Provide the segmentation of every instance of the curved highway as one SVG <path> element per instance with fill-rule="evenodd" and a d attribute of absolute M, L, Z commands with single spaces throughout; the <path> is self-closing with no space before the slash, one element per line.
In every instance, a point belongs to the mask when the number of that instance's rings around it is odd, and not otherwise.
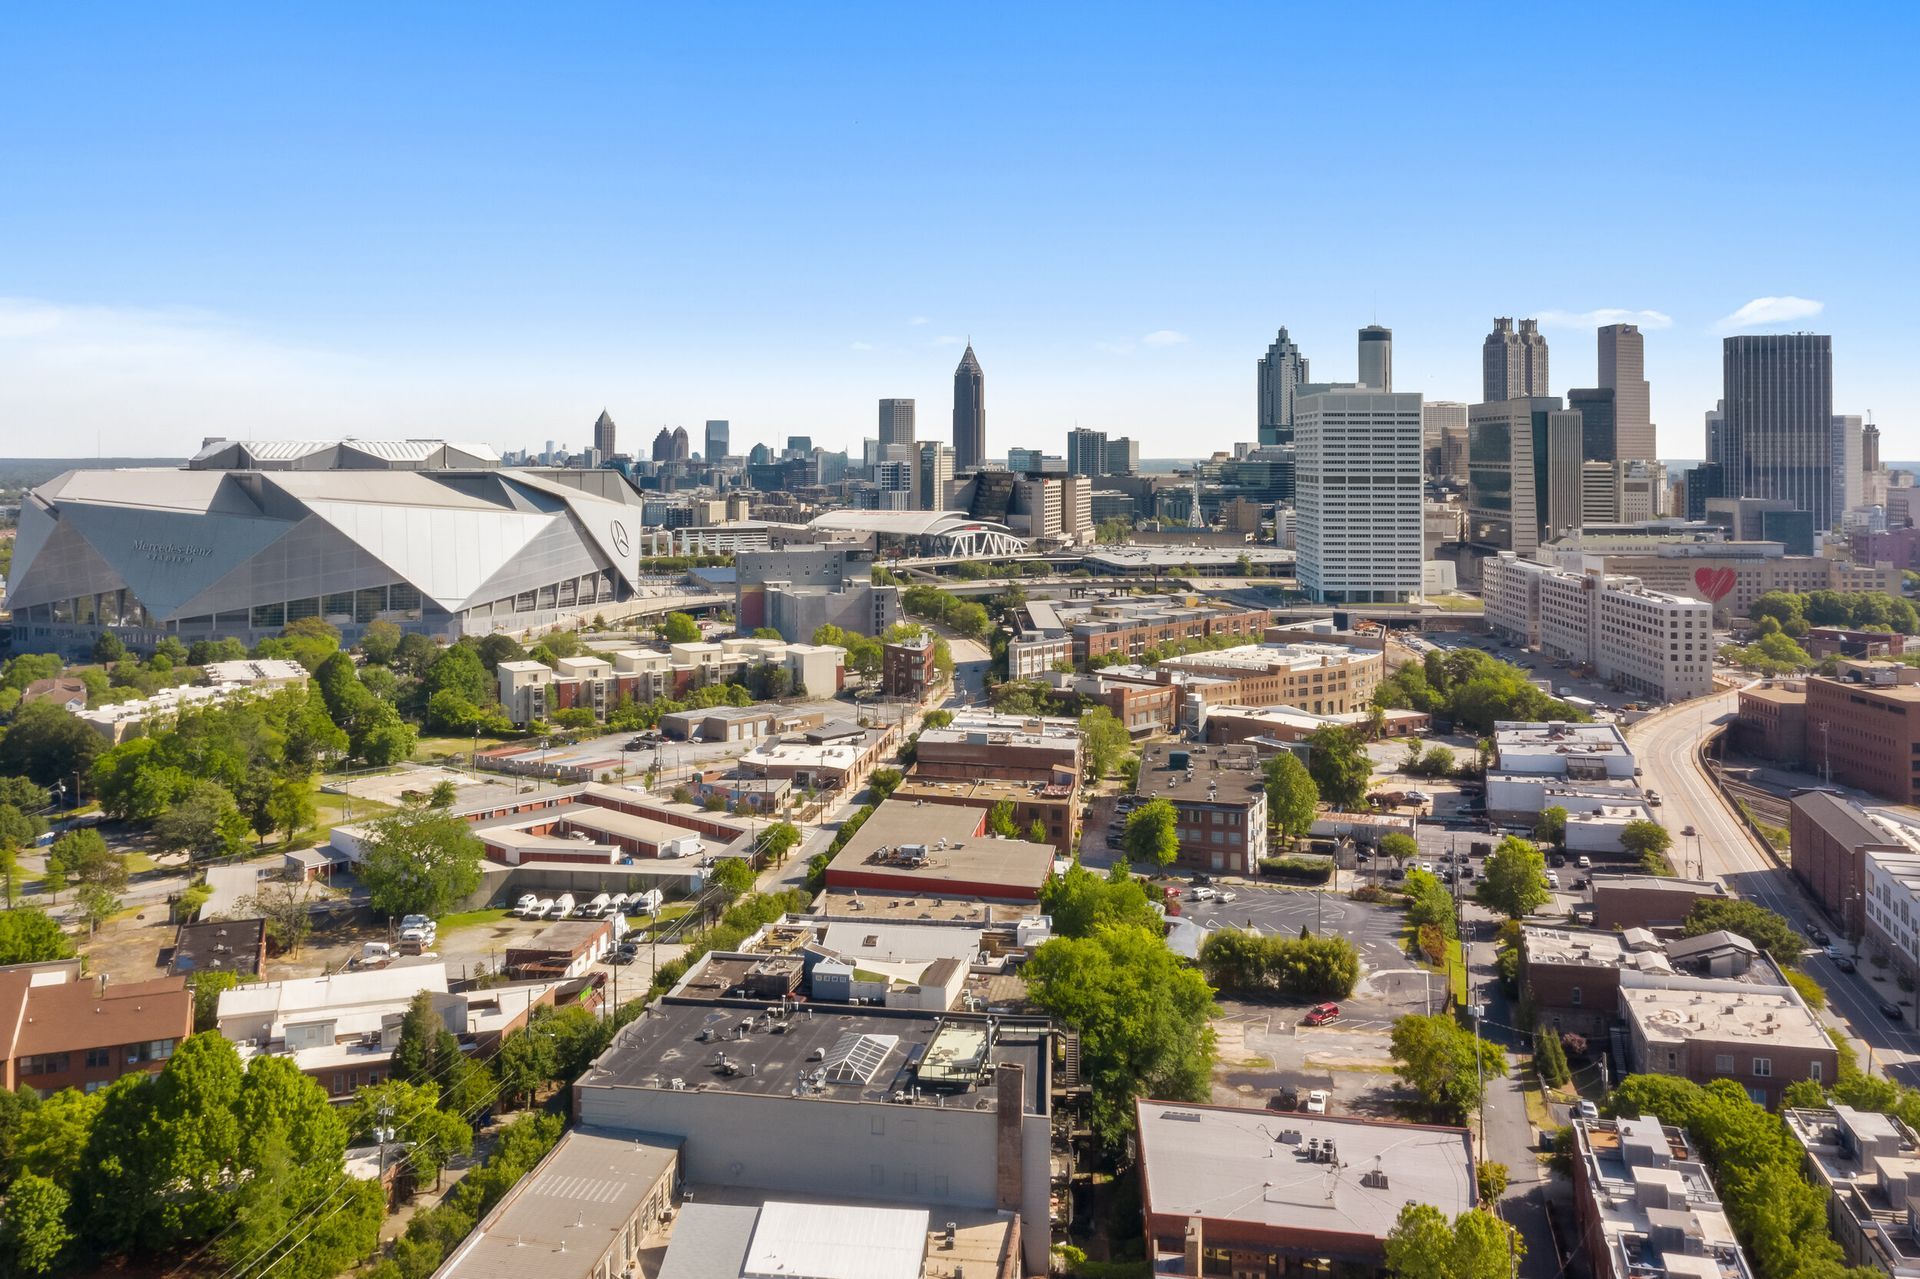
<path fill-rule="evenodd" d="M 1802 932 L 1815 923 L 1834 932 L 1832 920 L 1822 915 L 1789 872 L 1774 862 L 1714 786 L 1699 763 L 1697 748 L 1711 728 L 1737 711 L 1737 693 L 1731 691 L 1681 705 L 1642 720 L 1625 730 L 1647 787 L 1658 792 L 1664 802 L 1654 813 L 1675 837 L 1670 856 L 1680 874 L 1719 879 L 1732 892 L 1786 916 Z M 1882 999 L 1901 997 L 1890 984 L 1872 983 L 1866 964 L 1855 974 L 1842 973 L 1822 952 L 1808 955 L 1801 968 L 1826 990 L 1830 1002 L 1826 1019 L 1851 1036 L 1863 1065 L 1875 1065 L 1902 1082 L 1920 1083 L 1920 1044 L 1907 1024 L 1886 1018 L 1879 1010 Z M 1689 825 L 1698 833 L 1694 838 L 1680 834 Z"/>

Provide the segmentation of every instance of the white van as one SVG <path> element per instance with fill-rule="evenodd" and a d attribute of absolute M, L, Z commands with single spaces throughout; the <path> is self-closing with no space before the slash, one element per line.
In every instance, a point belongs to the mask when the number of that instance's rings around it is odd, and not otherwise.
<path fill-rule="evenodd" d="M 552 917 L 558 919 L 566 919 L 572 915 L 576 904 L 573 896 L 569 893 L 562 893 L 554 902 Z"/>
<path fill-rule="evenodd" d="M 600 892 L 590 901 L 578 908 L 576 913 L 580 918 L 595 919 L 603 917 L 610 908 L 611 896 L 605 892 Z"/>

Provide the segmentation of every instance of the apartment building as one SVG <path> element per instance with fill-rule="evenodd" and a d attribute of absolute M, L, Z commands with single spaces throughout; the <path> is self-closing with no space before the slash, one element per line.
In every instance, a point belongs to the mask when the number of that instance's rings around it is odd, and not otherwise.
<path fill-rule="evenodd" d="M 1920 1137 L 1898 1117 L 1836 1104 L 1828 1108 L 1809 1109 L 1787 1108 L 1781 1114 L 1789 1133 L 1802 1148 L 1810 1178 L 1828 1194 L 1827 1223 L 1833 1238 L 1842 1245 L 1847 1265 L 1872 1268 L 1894 1279 L 1920 1279 L 1920 1230 L 1916 1230 L 1916 1210 L 1920 1205 L 1913 1180 L 1920 1171 Z"/>
<path fill-rule="evenodd" d="M 1148 746 L 1142 758 L 1135 794 L 1143 800 L 1167 798 L 1176 808 L 1179 849 L 1175 863 L 1184 869 L 1241 875 L 1254 875 L 1267 848 L 1267 806 L 1263 767 L 1252 746 L 1172 745 L 1161 743 Z"/>
<path fill-rule="evenodd" d="M 1806 593 L 1819 590 L 1901 592 L 1901 572 L 1892 562 L 1859 563 L 1819 556 L 1789 555 L 1782 542 L 1722 540 L 1721 535 L 1692 532 L 1592 533 L 1566 537 L 1543 549 L 1543 555 L 1567 570 L 1602 569 L 1608 574 L 1637 578 L 1646 588 L 1681 595 L 1699 594 L 1713 587 L 1716 622 L 1723 627 L 1746 615 L 1753 601 L 1769 591 Z"/>
<path fill-rule="evenodd" d="M 1594 1279 L 1753 1279 L 1753 1271 L 1742 1250 L 1708 1171 L 1697 1157 L 1684 1130 L 1645 1116 L 1612 1120 L 1573 1120 L 1575 1221 Z"/>
<path fill-rule="evenodd" d="M 732 638 L 719 641 L 676 643 L 662 650 L 630 649 L 557 659 L 552 668 L 533 660 L 502 661 L 496 669 L 500 703 L 510 719 L 520 727 L 568 708 L 585 707 L 601 720 L 624 699 L 640 705 L 661 698 L 674 698 L 708 685 L 749 679 L 758 670 L 783 670 L 790 695 L 829 699 L 839 694 L 845 683 L 845 650 L 835 646 L 751 638 Z"/>
<path fill-rule="evenodd" d="M 181 1040 L 193 1033 L 194 999 L 183 977 L 111 984 L 104 976 L 83 975 L 79 959 L 0 966 L 0 1088 L 30 1090 L 43 1097 L 71 1087 L 91 1094 L 129 1073 L 160 1071 Z"/>
<path fill-rule="evenodd" d="M 1674 702 L 1711 691 L 1714 647 L 1711 604 L 1693 597 L 1651 590 L 1636 578 L 1610 575 L 1594 570 L 1575 573 L 1503 552 L 1483 563 L 1488 625 L 1497 632 L 1574 662 L 1593 665 L 1599 675 L 1655 700 Z"/>
<path fill-rule="evenodd" d="M 1124 661 L 1138 660 L 1150 649 L 1197 639 L 1223 637 L 1256 640 L 1272 622 L 1272 611 L 1201 602 L 1196 596 L 1114 596 L 1072 601 L 1029 601 L 1013 611 L 1014 635 L 1009 645 L 1009 668 L 1021 677 L 1035 677 L 1050 670 L 1062 656 L 1083 667 L 1093 658 Z"/>
<path fill-rule="evenodd" d="M 1806 759 L 1809 765 L 1841 785 L 1857 787 L 1895 804 L 1920 803 L 1920 670 L 1893 663 L 1841 661 L 1839 677 L 1809 676 L 1806 681 Z"/>
<path fill-rule="evenodd" d="M 1755 1103 L 1775 1108 L 1786 1085 L 1802 1078 L 1829 1085 L 1838 1079 L 1838 1056 L 1823 1024 L 1790 985 L 1762 986 L 1736 979 L 1673 976 L 1622 970 L 1620 998 L 1631 1066 L 1635 1072 L 1676 1075 L 1704 1084 L 1720 1079 L 1735 1079 Z"/>
<path fill-rule="evenodd" d="M 923 700 L 936 681 L 935 644 L 931 635 L 924 633 L 898 642 L 888 641 L 883 646 L 882 688 L 885 695 L 909 698 L 916 701 Z"/>
<path fill-rule="evenodd" d="M 1793 797 L 1789 815 L 1791 870 L 1846 935 L 1858 940 L 1866 929 L 1868 902 L 1868 859 L 1871 854 L 1920 854 L 1920 822 L 1897 810 L 1867 808 L 1835 794 L 1811 790 Z"/>
<path fill-rule="evenodd" d="M 1737 718 L 1733 730 L 1738 747 L 1742 752 L 1798 767 L 1806 758 L 1806 688 L 1804 680 L 1776 680 L 1739 690 Z"/>
<path fill-rule="evenodd" d="M 1018 717 L 984 713 L 963 714 L 946 728 L 922 730 L 912 769 L 895 795 L 896 800 L 957 805 L 987 809 L 1005 801 L 1012 806 L 1015 829 L 1024 835 L 1037 819 L 1058 852 L 1070 856 L 1077 846 L 1083 770 L 1083 742 L 1075 720 L 1062 718 Z"/>

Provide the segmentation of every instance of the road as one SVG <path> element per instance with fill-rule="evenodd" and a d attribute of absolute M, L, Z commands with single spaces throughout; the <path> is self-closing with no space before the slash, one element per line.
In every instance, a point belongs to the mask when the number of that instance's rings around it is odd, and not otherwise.
<path fill-rule="evenodd" d="M 1679 706 L 1631 725 L 1626 733 L 1644 774 L 1643 783 L 1661 794 L 1660 821 L 1676 835 L 1672 855 L 1677 869 L 1721 880 L 1731 891 L 1784 915 L 1804 932 L 1811 924 L 1830 926 L 1789 873 L 1772 860 L 1714 786 L 1699 763 L 1697 749 L 1712 725 L 1736 711 L 1737 693 L 1732 691 Z M 1866 964 L 1854 975 L 1840 972 L 1823 953 L 1809 955 L 1801 967 L 1828 992 L 1827 1020 L 1849 1034 L 1864 1063 L 1881 1067 L 1889 1076 L 1911 1084 L 1920 1083 L 1920 1046 L 1906 1024 L 1891 1021 L 1878 1010 L 1881 1000 L 1903 998 L 1896 990 L 1873 983 Z M 1690 825 L 1699 833 L 1691 839 L 1678 834 Z"/>

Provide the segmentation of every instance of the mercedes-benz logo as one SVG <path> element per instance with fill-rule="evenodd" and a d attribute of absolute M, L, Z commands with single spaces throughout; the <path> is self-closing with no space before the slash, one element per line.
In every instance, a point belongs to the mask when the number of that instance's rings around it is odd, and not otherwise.
<path fill-rule="evenodd" d="M 611 523 L 610 530 L 613 543 L 617 552 L 620 556 L 625 557 L 630 552 L 630 540 L 628 531 L 623 522 L 616 520 Z"/>

